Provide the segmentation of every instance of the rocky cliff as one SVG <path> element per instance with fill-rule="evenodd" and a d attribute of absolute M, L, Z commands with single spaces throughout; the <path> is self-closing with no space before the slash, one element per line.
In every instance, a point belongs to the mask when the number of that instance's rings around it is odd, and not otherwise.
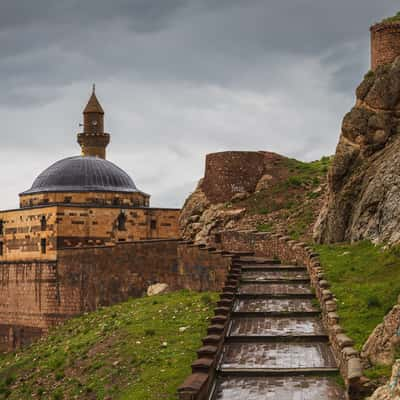
<path fill-rule="evenodd" d="M 354 107 L 343 119 L 342 130 L 334 159 L 328 175 L 328 189 L 325 201 L 314 230 L 314 237 L 318 243 L 327 243 L 368 239 L 374 242 L 396 243 L 400 241 L 400 56 L 391 64 L 381 65 L 374 72 L 370 71 L 356 90 L 357 101 Z"/>

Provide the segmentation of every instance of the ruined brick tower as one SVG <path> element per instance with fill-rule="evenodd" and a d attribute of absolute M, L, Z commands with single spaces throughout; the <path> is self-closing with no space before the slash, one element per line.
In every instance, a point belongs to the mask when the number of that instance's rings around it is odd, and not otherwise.
<path fill-rule="evenodd" d="M 373 71 L 380 65 L 392 63 L 396 57 L 400 56 L 400 16 L 399 19 L 388 19 L 374 25 L 370 28 L 371 34 L 371 67 Z"/>
<path fill-rule="evenodd" d="M 105 159 L 106 157 L 106 148 L 110 141 L 110 135 L 104 132 L 104 112 L 95 94 L 95 86 L 94 84 L 91 96 L 83 112 L 84 121 L 83 126 L 83 133 L 78 133 L 77 138 L 78 142 L 81 147 L 83 156 L 88 156 L 99 157 Z"/>

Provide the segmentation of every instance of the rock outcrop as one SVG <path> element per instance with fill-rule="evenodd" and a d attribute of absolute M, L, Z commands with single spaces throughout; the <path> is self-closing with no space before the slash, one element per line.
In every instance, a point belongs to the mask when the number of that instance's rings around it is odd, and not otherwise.
<path fill-rule="evenodd" d="M 376 71 L 368 73 L 356 91 L 357 99 L 355 107 L 344 117 L 341 134 L 334 159 L 328 175 L 328 189 L 325 202 L 314 229 L 314 237 L 317 242 L 326 243 L 369 239 L 375 242 L 395 243 L 400 241 L 400 56 L 391 64 L 379 66 Z"/>
<path fill-rule="evenodd" d="M 385 385 L 378 388 L 371 397 L 367 398 L 370 400 L 396 400 L 400 399 L 400 360 L 397 360 L 393 367 L 392 371 L 392 375 L 389 383 Z"/>
<path fill-rule="evenodd" d="M 318 215 L 326 186 L 326 171 L 331 158 L 325 157 L 318 161 L 305 163 L 270 152 L 248 152 L 232 151 L 207 154 L 205 174 L 195 190 L 186 201 L 182 210 L 179 223 L 182 237 L 187 240 L 193 240 L 199 243 L 209 244 L 213 234 L 226 229 L 249 230 L 267 230 L 284 233 L 305 240 L 310 240 L 312 235 L 312 227 Z"/>
<path fill-rule="evenodd" d="M 214 153 L 207 155 L 206 162 L 205 176 L 199 182 L 197 187 L 184 204 L 180 218 L 181 237 L 201 243 L 206 243 L 212 233 L 219 230 L 232 228 L 245 214 L 246 208 L 240 206 L 240 202 L 245 200 L 255 192 L 267 189 L 268 185 L 286 177 L 284 170 L 280 165 L 285 158 L 275 153 L 263 152 L 249 152 L 232 151 L 226 152 Z"/>
<path fill-rule="evenodd" d="M 396 353 L 400 345 L 400 304 L 396 304 L 393 308 L 385 317 L 383 322 L 376 327 L 364 345 L 361 354 L 363 358 L 373 365 L 391 365 L 394 361 Z"/>

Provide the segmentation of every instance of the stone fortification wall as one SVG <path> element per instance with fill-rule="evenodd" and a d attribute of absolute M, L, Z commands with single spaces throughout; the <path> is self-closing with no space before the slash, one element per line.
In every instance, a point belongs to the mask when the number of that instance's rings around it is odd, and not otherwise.
<path fill-rule="evenodd" d="M 373 71 L 380 65 L 391 63 L 400 55 L 400 22 L 382 22 L 371 27 L 371 67 Z"/>
<path fill-rule="evenodd" d="M 0 351 L 6 350 L 24 344 L 37 337 L 59 318 L 59 312 L 60 292 L 57 283 L 57 263 L 53 261 L 33 261 L 31 262 L 20 262 L 0 263 Z"/>
<path fill-rule="evenodd" d="M 211 153 L 206 156 L 206 162 L 204 179 L 201 188 L 211 203 L 219 203 L 228 201 L 237 193 L 250 192 L 254 192 L 256 186 L 264 171 L 265 156 L 263 152 L 226 151 L 228 152 Z"/>
<path fill-rule="evenodd" d="M 223 252 L 175 240 L 150 240 L 143 241 L 119 243 L 113 246 L 91 247 L 76 249 L 66 249 L 59 251 L 58 261 L 0 262 L 0 350 L 7 350 L 32 341 L 53 326 L 75 315 L 126 300 L 130 297 L 138 297 L 144 295 L 148 287 L 155 283 L 165 283 L 169 285 L 170 290 L 186 289 L 199 290 L 221 290 L 230 266 L 230 258 L 225 256 Z"/>

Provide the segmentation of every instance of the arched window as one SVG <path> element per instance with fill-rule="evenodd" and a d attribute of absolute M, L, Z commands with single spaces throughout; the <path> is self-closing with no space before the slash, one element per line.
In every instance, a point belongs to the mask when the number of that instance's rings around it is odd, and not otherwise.
<path fill-rule="evenodd" d="M 119 232 L 120 231 L 122 231 L 126 230 L 126 217 L 125 213 L 121 211 L 121 212 L 118 217 L 117 222 Z"/>
<path fill-rule="evenodd" d="M 41 218 L 41 231 L 45 231 L 47 228 L 47 223 L 46 218 L 47 217 L 43 216 Z"/>

